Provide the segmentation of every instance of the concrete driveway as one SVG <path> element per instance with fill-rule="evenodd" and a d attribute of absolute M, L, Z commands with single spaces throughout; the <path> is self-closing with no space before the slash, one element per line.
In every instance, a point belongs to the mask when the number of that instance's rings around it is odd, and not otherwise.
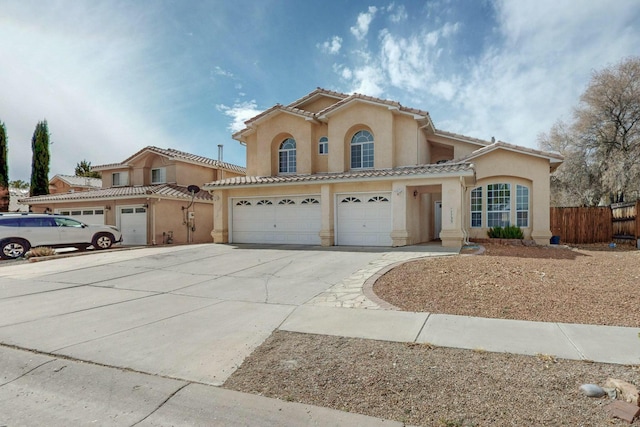
<path fill-rule="evenodd" d="M 211 385 L 220 385 L 242 362 L 294 309 L 381 255 L 378 251 L 343 251 L 286 247 L 238 247 L 222 245 L 199 245 L 193 246 L 153 248 L 87 255 L 43 262 L 0 267 L 0 342 L 26 349 Z"/>

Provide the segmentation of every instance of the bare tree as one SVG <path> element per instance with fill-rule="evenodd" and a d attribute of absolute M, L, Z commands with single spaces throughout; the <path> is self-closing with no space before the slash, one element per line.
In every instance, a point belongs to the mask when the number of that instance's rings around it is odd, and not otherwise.
<path fill-rule="evenodd" d="M 575 108 L 572 122 L 568 124 L 557 122 L 548 134 L 544 134 L 539 137 L 539 143 L 542 148 L 558 151 L 565 156 L 565 162 L 556 172 L 552 178 L 553 203 L 567 205 L 596 205 L 603 202 L 619 202 L 631 198 L 637 198 L 640 187 L 640 57 L 625 58 L 617 64 L 594 73 L 586 90 L 581 97 L 579 105 Z"/>

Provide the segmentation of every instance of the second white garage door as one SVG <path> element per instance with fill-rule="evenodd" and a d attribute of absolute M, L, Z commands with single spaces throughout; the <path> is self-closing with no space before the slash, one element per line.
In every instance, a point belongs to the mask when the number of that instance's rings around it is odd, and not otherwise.
<path fill-rule="evenodd" d="M 124 245 L 147 245 L 147 209 L 143 206 L 131 206 L 129 207 L 119 207 L 119 228 L 122 233 Z"/>
<path fill-rule="evenodd" d="M 340 194 L 336 196 L 337 216 L 337 229 L 336 244 L 351 246 L 392 246 L 391 233 L 392 229 L 391 206 L 391 193 L 370 193 Z"/>
<path fill-rule="evenodd" d="M 232 199 L 232 210 L 231 243 L 263 243 L 320 245 L 321 213 L 319 195 L 308 195 L 306 196 L 292 196 Z"/>

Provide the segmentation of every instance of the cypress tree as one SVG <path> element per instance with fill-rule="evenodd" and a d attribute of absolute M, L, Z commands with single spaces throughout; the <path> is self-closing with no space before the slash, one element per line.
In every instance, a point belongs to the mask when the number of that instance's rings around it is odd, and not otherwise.
<path fill-rule="evenodd" d="M 0 212 L 8 212 L 10 199 L 8 169 L 8 147 L 6 133 L 6 129 L 4 123 L 0 120 Z"/>
<path fill-rule="evenodd" d="M 31 180 L 30 195 L 35 196 L 49 194 L 49 182 L 48 178 L 50 157 L 49 150 L 49 134 L 47 121 L 38 122 L 32 138 L 32 167 Z"/>

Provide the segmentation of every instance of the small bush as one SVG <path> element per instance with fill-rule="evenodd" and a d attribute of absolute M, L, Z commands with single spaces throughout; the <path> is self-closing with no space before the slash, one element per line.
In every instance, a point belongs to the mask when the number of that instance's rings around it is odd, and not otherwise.
<path fill-rule="evenodd" d="M 49 247 L 35 247 L 28 251 L 25 255 L 26 258 L 42 257 L 55 255 L 56 253 L 54 249 Z"/>
<path fill-rule="evenodd" d="M 488 230 L 488 234 L 489 238 L 514 239 L 523 239 L 524 236 L 522 231 L 519 227 L 512 225 L 504 227 L 493 227 Z"/>

